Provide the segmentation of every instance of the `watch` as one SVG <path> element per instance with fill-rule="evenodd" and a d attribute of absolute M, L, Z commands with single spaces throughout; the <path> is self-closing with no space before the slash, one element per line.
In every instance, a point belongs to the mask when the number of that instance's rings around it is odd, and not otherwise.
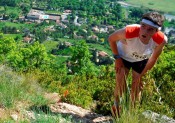
<path fill-rule="evenodd" d="M 118 55 L 113 54 L 113 58 L 116 59 L 122 58 Z"/>

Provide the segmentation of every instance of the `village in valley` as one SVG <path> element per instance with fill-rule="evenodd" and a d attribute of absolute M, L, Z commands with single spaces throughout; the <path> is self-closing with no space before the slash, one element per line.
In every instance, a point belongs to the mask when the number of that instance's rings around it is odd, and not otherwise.
<path fill-rule="evenodd" d="M 135 20 L 131 19 L 138 17 L 137 13 L 143 13 L 144 11 L 140 9 L 133 9 L 133 13 L 129 13 L 136 17 L 132 17 L 128 15 L 128 10 L 123 10 L 126 6 L 130 7 L 130 5 L 123 2 L 111 2 L 101 2 L 101 6 L 96 4 L 97 3 L 92 3 L 92 6 L 87 9 L 86 6 L 80 7 L 82 9 L 73 10 L 75 9 L 61 9 L 61 12 L 58 13 L 54 12 L 49 12 L 44 9 L 39 8 L 41 7 L 34 7 L 29 10 L 25 15 L 19 15 L 19 17 L 15 19 L 11 19 L 3 14 L 0 21 L 5 22 L 9 21 L 13 23 L 26 25 L 26 27 L 18 28 L 5 26 L 2 30 L 2 32 L 6 33 L 11 33 L 22 34 L 22 38 L 23 42 L 28 43 L 32 43 L 38 41 L 41 43 L 48 41 L 55 41 L 59 42 L 58 46 L 51 51 L 54 55 L 58 55 L 57 51 L 58 52 L 73 45 L 69 40 L 71 39 L 76 40 L 85 40 L 89 45 L 98 44 L 101 48 L 97 48 L 94 46 L 90 48 L 92 55 L 92 60 L 95 64 L 99 65 L 112 64 L 113 59 L 111 56 L 111 52 L 109 49 L 107 38 L 113 32 L 118 28 L 122 27 L 130 23 L 137 22 L 137 19 Z M 174 41 L 175 36 L 175 32 L 174 28 L 165 27 L 165 33 L 171 37 L 170 43 Z M 169 21 L 175 20 L 172 16 L 166 19 Z M 72 8 L 77 8 L 75 4 Z M 65 39 L 65 41 L 60 41 L 60 39 Z M 50 8 L 51 11 L 55 8 Z M 30 25 L 35 25 L 29 28 Z M 97 11 L 91 11 L 95 9 Z M 130 22 L 129 18 L 132 20 Z M 8 28 L 10 31 L 8 32 Z"/>
<path fill-rule="evenodd" d="M 31 9 L 27 15 L 26 17 L 19 17 L 19 21 L 22 22 L 22 21 L 28 24 L 33 23 L 35 23 L 39 24 L 44 22 L 49 23 L 49 21 L 53 21 L 55 22 L 55 26 L 54 25 L 51 25 L 44 28 L 44 32 L 52 32 L 56 31 L 55 27 L 58 26 L 63 29 L 69 28 L 67 25 L 70 23 L 72 23 L 75 27 L 76 26 L 80 27 L 82 24 L 87 23 L 85 20 L 81 19 L 80 23 L 79 21 L 78 23 L 78 16 L 76 16 L 76 18 L 70 22 L 70 20 L 68 20 L 68 16 L 71 15 L 72 11 L 73 10 L 64 10 L 62 14 L 59 15 L 55 14 L 47 14 L 40 10 L 32 9 Z M 103 37 L 100 42 L 100 40 L 97 35 L 95 35 L 95 33 L 104 33 L 110 34 L 108 33 L 115 30 L 115 27 L 111 25 L 98 25 L 100 26 L 94 25 L 91 29 L 94 34 L 88 36 L 77 35 L 75 30 L 73 33 L 73 39 L 78 40 L 91 40 L 92 43 L 95 43 L 99 42 L 102 44 L 103 44 L 105 39 Z M 94 48 L 91 48 L 93 56 L 92 61 L 98 65 L 112 64 L 113 59 L 109 54 L 104 51 L 100 51 Z M 31 43 L 36 40 L 33 34 L 29 33 L 29 35 L 26 35 L 23 39 L 23 41 L 27 43 Z M 67 41 L 65 42 L 59 43 L 58 49 L 56 50 L 62 50 L 71 46 L 73 45 L 69 42 Z M 56 55 L 56 51 L 55 49 L 51 52 L 55 55 Z M 48 38 L 48 36 L 46 40 L 53 40 L 53 38 L 52 37 Z M 86 28 L 85 30 L 84 28 L 83 30 L 86 35 L 87 31 Z M 65 38 L 69 39 L 69 36 L 66 36 L 66 33 L 64 37 Z"/>
<path fill-rule="evenodd" d="M 24 23 L 28 25 L 32 24 L 33 23 L 37 25 L 38 25 L 45 22 L 46 24 L 47 22 L 49 25 L 50 26 L 45 26 L 43 30 L 45 33 L 50 32 L 50 33 L 55 32 L 56 32 L 56 27 L 58 27 L 62 30 L 69 28 L 70 23 L 76 27 L 74 28 L 82 28 L 81 25 L 88 23 L 86 20 L 87 19 L 80 18 L 79 19 L 77 15 L 71 22 L 70 18 L 68 21 L 68 16 L 71 15 L 72 11 L 73 10 L 64 10 L 62 14 L 47 14 L 43 12 L 45 11 L 35 9 L 31 9 L 27 15 L 25 16 L 20 16 L 18 20 L 14 20 L 11 22 L 16 23 Z M 106 25 L 102 24 L 104 25 L 95 25 L 91 27 L 90 28 L 91 32 L 93 32 L 92 35 L 88 35 L 88 33 L 86 29 L 88 28 L 82 29 L 82 30 L 84 34 L 83 35 L 75 33 L 78 31 L 74 31 L 72 37 L 69 37 L 69 35 L 65 33 L 62 38 L 69 39 L 73 38 L 75 40 L 87 40 L 91 43 L 98 43 L 103 45 L 105 41 L 103 40 L 106 40 L 105 37 L 100 38 L 95 34 L 101 34 L 105 33 L 108 35 L 110 32 L 115 31 L 115 27 L 112 25 Z M 98 50 L 94 48 L 89 49 L 92 51 L 93 56 L 92 61 L 93 61 L 98 65 L 112 64 L 113 59 L 110 55 L 110 54 L 102 50 Z M 36 41 L 37 40 L 36 35 L 32 33 L 32 31 L 26 28 L 22 32 L 26 34 L 23 37 L 23 42 L 28 43 L 32 43 Z M 72 43 L 68 42 L 70 41 L 66 41 L 64 42 L 60 42 L 56 51 L 54 48 L 51 53 L 53 53 L 55 56 L 57 50 L 63 50 L 65 48 L 72 46 Z M 47 40 L 45 41 L 54 40 L 54 38 L 49 36 L 47 36 L 45 40 Z M 51 21 L 55 23 L 52 25 L 49 24 Z M 7 21 L 9 20 L 4 20 L 2 17 L 1 21 Z M 20 33 L 19 29 L 15 32 Z"/>

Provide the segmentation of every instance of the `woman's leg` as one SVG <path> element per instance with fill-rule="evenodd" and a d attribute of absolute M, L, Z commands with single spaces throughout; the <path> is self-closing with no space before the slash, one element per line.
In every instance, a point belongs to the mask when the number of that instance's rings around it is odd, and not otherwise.
<path fill-rule="evenodd" d="M 129 71 L 127 68 L 121 68 L 121 69 L 120 73 L 116 73 L 116 84 L 114 92 L 115 101 L 113 102 L 115 102 L 115 106 L 117 111 L 116 111 L 119 117 L 120 115 L 119 108 L 120 98 L 126 91 L 126 79 L 128 75 Z"/>
<path fill-rule="evenodd" d="M 138 73 L 133 70 L 132 73 L 132 78 L 131 93 L 131 100 L 133 107 L 135 104 L 136 100 L 140 101 L 141 96 L 141 92 L 143 88 L 143 82 L 142 84 L 141 79 L 142 78 L 138 79 L 139 73 Z"/>

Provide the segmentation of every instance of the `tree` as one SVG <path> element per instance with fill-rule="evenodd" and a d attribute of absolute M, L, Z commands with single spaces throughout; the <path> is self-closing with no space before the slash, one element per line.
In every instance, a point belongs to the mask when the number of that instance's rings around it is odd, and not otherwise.
<path fill-rule="evenodd" d="M 130 12 L 129 17 L 135 18 L 139 18 L 144 14 L 146 10 L 145 10 L 141 8 L 132 8 L 130 9 L 131 13 Z"/>
<path fill-rule="evenodd" d="M 14 20 L 19 18 L 19 13 L 14 12 L 10 12 L 12 13 L 9 13 L 9 18 L 12 18 L 10 19 Z"/>
<path fill-rule="evenodd" d="M 44 45 L 38 43 L 40 42 L 35 42 L 34 44 L 26 45 L 17 44 L 17 43 L 14 44 L 16 48 L 11 49 L 11 53 L 10 51 L 7 55 L 6 53 L 6 58 L 7 64 L 15 70 L 20 71 L 27 71 L 35 69 L 39 69 L 43 67 L 45 67 L 49 64 L 50 64 L 51 59 L 49 57 L 44 46 Z M 9 47 L 9 44 L 8 46 L 5 47 Z"/>
<path fill-rule="evenodd" d="M 31 7 L 27 4 L 23 4 L 25 3 L 21 4 L 21 8 L 24 15 L 25 15 L 30 11 Z"/>
<path fill-rule="evenodd" d="M 5 5 L 12 6 L 13 7 L 17 6 L 20 2 L 22 0 L 1 0 L 0 3 L 0 5 L 4 6 Z"/>
<path fill-rule="evenodd" d="M 77 42 L 75 46 L 71 47 L 71 52 L 72 52 L 71 56 L 72 54 L 70 61 L 71 61 L 72 69 L 73 72 L 76 73 L 91 75 L 95 74 L 96 73 L 96 69 L 93 63 L 90 61 L 91 55 L 89 51 L 89 48 L 85 41 L 80 41 L 78 42 Z"/>
<path fill-rule="evenodd" d="M 17 46 L 16 48 L 16 43 L 14 39 L 10 37 L 4 37 L 4 35 L 2 34 L 0 34 L 0 61 L 2 62 L 3 60 L 3 63 L 7 55 L 14 51 L 15 49 L 16 51 Z"/>
<path fill-rule="evenodd" d="M 112 9 L 112 13 L 114 14 L 116 19 L 117 19 L 117 21 L 124 18 L 123 11 L 123 10 L 120 4 L 116 4 Z"/>

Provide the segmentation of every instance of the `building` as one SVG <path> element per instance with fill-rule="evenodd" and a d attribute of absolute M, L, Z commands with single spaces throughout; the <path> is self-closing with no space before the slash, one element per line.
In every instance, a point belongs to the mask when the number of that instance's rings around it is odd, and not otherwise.
<path fill-rule="evenodd" d="M 29 13 L 28 13 L 26 18 L 30 20 L 53 20 L 57 22 L 60 20 L 60 16 L 58 15 L 54 15 L 50 14 L 52 15 L 47 14 L 46 15 L 43 11 L 31 9 Z"/>

